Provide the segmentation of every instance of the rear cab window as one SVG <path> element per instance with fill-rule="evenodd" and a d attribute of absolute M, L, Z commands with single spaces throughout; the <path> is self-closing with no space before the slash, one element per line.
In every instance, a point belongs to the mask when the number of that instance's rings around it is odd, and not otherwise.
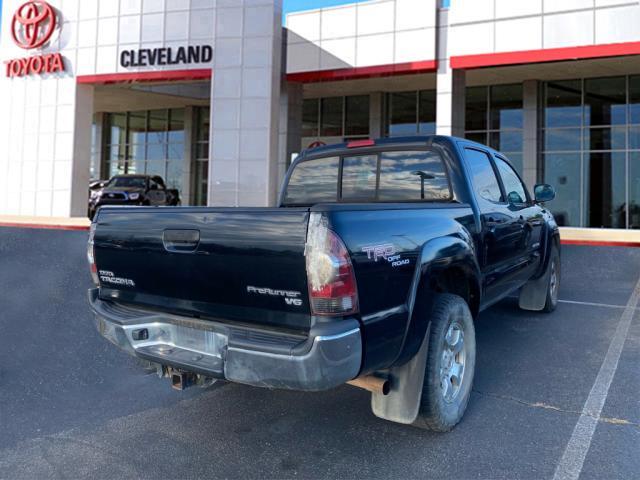
<path fill-rule="evenodd" d="M 453 197 L 449 178 L 442 157 L 434 150 L 407 150 L 405 151 L 386 151 L 357 155 L 351 155 L 303 161 L 297 165 L 290 176 L 283 202 L 284 206 L 309 205 L 318 203 L 393 202 L 444 202 L 451 201 Z"/>
<path fill-rule="evenodd" d="M 339 169 L 340 157 L 329 157 L 306 161 L 299 163 L 292 173 L 288 183 L 284 200 L 284 204 L 289 206 L 304 205 L 335 202 L 337 198 Z"/>
<path fill-rule="evenodd" d="M 380 181 L 378 192 L 380 201 L 395 201 L 399 202 L 414 201 L 447 201 L 452 199 L 449 181 L 444 164 L 439 154 L 432 151 L 398 151 L 396 152 L 384 152 L 381 156 Z"/>

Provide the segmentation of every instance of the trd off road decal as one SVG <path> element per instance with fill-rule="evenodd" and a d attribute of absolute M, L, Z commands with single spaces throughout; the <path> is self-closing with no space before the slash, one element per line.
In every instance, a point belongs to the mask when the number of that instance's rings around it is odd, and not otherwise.
<path fill-rule="evenodd" d="M 367 253 L 368 259 L 373 259 L 376 263 L 380 258 L 384 258 L 386 260 L 390 257 L 396 254 L 396 250 L 394 244 L 385 244 L 381 245 L 378 245 L 361 247 L 363 252 Z"/>
<path fill-rule="evenodd" d="M 383 259 L 390 263 L 393 268 L 410 264 L 410 259 L 402 259 L 402 255 L 398 254 L 394 245 L 392 244 L 381 244 L 383 245 L 366 246 L 362 247 L 362 251 L 367 254 L 368 259 L 373 259 L 376 263 L 381 259 Z"/>

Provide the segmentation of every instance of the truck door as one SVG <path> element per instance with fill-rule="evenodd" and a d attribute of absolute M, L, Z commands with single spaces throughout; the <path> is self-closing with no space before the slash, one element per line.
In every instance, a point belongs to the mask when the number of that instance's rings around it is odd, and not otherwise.
<path fill-rule="evenodd" d="M 158 177 L 154 177 L 149 180 L 149 190 L 147 193 L 147 197 L 151 206 L 162 206 L 167 205 L 167 196 L 166 189 L 163 182 L 159 181 Z"/>
<path fill-rule="evenodd" d="M 526 267 L 525 254 L 526 250 L 523 225 L 520 220 L 520 215 L 510 207 L 498 177 L 497 170 L 488 152 L 477 148 L 467 147 L 465 151 L 465 157 L 480 212 L 482 227 L 478 249 L 484 280 L 484 302 L 490 304 L 507 295 L 514 289 L 520 286 Z"/>
<path fill-rule="evenodd" d="M 524 271 L 522 280 L 526 281 L 534 272 L 541 260 L 541 238 L 543 223 L 542 209 L 533 203 L 526 188 L 518 175 L 509 163 L 499 155 L 495 155 L 494 160 L 497 167 L 509 207 L 523 230 L 524 260 L 528 263 Z"/>

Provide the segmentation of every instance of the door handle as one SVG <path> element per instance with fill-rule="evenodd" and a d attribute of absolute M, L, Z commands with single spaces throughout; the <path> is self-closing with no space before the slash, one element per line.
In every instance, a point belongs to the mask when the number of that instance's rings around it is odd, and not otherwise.
<path fill-rule="evenodd" d="M 196 250 L 200 242 L 200 230 L 165 230 L 163 234 L 163 243 L 166 250 L 168 251 L 180 253 L 190 253 Z"/>

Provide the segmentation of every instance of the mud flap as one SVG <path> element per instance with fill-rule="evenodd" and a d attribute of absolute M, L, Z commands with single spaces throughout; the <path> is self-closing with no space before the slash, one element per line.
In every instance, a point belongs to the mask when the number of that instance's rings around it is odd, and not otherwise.
<path fill-rule="evenodd" d="M 524 310 L 535 311 L 541 311 L 544 309 L 546 302 L 551 271 L 549 267 L 547 267 L 546 271 L 540 278 L 527 282 L 522 289 L 519 296 L 519 307 Z"/>
<path fill-rule="evenodd" d="M 399 367 L 389 369 L 389 376 L 391 387 L 388 395 L 372 394 L 371 404 L 373 413 L 380 418 L 403 424 L 412 424 L 418 416 L 424 380 L 431 324 L 428 329 L 418 352 L 409 362 Z"/>

